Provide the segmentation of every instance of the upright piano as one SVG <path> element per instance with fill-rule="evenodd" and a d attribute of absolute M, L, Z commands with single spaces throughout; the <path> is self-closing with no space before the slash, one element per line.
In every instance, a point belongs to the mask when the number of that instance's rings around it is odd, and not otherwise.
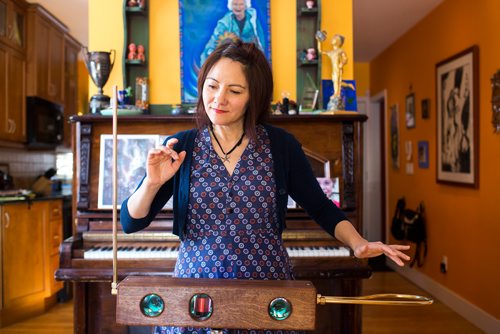
<path fill-rule="evenodd" d="M 98 115 L 87 115 L 72 117 L 74 165 L 73 200 L 73 235 L 62 243 L 60 250 L 60 266 L 56 273 L 56 279 L 74 282 L 74 333 L 146 333 L 148 329 L 116 325 L 115 318 L 116 296 L 111 295 L 112 267 L 112 211 L 98 207 L 98 190 L 100 167 L 100 147 L 101 135 L 112 134 L 112 118 Z M 316 175 L 323 176 L 328 173 L 339 180 L 341 207 L 358 231 L 362 231 L 362 198 L 361 194 L 362 160 L 362 124 L 367 118 L 363 115 L 272 116 L 270 121 L 273 125 L 284 128 L 301 142 Z M 355 296 L 360 294 L 362 279 L 370 277 L 371 272 L 366 260 L 361 260 L 354 257 L 351 251 L 324 231 L 299 208 L 289 209 L 286 221 L 287 227 L 282 237 L 292 260 L 296 279 L 311 280 L 322 295 Z M 179 244 L 178 238 L 172 234 L 172 210 L 163 210 L 147 229 L 133 234 L 124 234 L 118 226 L 118 276 L 120 280 L 129 275 L 172 275 Z M 171 134 L 195 127 L 192 116 L 167 116 L 145 115 L 143 116 L 118 116 L 118 134 Z M 361 307 L 352 305 L 327 305 L 318 307 L 315 333 L 361 333 Z"/>

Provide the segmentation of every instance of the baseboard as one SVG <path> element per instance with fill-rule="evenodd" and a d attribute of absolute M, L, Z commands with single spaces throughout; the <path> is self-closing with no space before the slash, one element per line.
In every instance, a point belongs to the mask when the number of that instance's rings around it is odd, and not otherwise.
<path fill-rule="evenodd" d="M 486 333 L 499 333 L 500 324 L 500 320 L 476 306 L 454 292 L 443 286 L 417 270 L 407 267 L 400 267 L 391 261 L 387 260 L 386 263 L 389 267 L 421 288 L 427 291 L 437 299 Z"/>

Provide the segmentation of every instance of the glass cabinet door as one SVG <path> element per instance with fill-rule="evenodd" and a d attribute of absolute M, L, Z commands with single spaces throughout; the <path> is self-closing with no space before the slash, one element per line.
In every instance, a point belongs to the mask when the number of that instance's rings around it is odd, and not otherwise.
<path fill-rule="evenodd" d="M 2 38 L 2 39 L 6 37 L 7 29 L 7 6 L 6 2 L 0 0 L 0 38 Z"/>
<path fill-rule="evenodd" d="M 10 42 L 16 46 L 22 48 L 24 47 L 25 31 L 25 15 L 23 11 L 17 5 L 13 3 L 14 4 L 13 9 L 12 16 L 12 20 L 8 38 L 9 38 Z"/>

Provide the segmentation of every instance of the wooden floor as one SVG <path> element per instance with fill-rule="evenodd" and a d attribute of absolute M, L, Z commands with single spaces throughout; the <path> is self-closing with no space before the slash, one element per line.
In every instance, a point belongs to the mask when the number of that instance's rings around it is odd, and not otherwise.
<path fill-rule="evenodd" d="M 384 333 L 453 334 L 473 334 L 482 332 L 450 309 L 436 300 L 434 305 L 414 307 L 372 306 L 363 306 L 363 333 L 369 334 L 376 333 Z M 72 320 L 73 322 L 72 303 L 62 304 L 57 305 L 44 315 L 0 329 L 0 333 L 39 333 L 54 334 L 73 333 Z M 363 294 L 384 293 L 394 292 L 412 294 L 429 295 L 396 273 L 388 271 L 374 272 L 371 279 L 365 281 L 363 285 Z"/>
<path fill-rule="evenodd" d="M 363 306 L 363 333 L 370 334 L 384 334 L 388 333 L 409 334 L 467 334 L 484 333 L 482 331 L 446 306 L 437 300 L 435 300 L 433 305 L 427 306 L 376 306 Z M 382 272 L 375 272 L 370 279 L 366 280 L 363 284 L 363 294 L 388 293 L 399 293 L 429 296 L 429 294 L 398 274 L 392 271 L 386 271 Z"/>

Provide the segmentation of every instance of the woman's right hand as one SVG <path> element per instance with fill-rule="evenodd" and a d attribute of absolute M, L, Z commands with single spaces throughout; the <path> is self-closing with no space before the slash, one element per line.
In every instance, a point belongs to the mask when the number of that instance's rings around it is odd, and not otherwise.
<path fill-rule="evenodd" d="M 166 146 L 162 145 L 150 150 L 148 153 L 147 162 L 147 175 L 145 181 L 151 186 L 160 187 L 174 176 L 183 162 L 186 155 L 185 151 L 178 153 L 173 149 L 174 145 L 179 141 L 175 138 L 172 138 L 167 141 Z"/>

